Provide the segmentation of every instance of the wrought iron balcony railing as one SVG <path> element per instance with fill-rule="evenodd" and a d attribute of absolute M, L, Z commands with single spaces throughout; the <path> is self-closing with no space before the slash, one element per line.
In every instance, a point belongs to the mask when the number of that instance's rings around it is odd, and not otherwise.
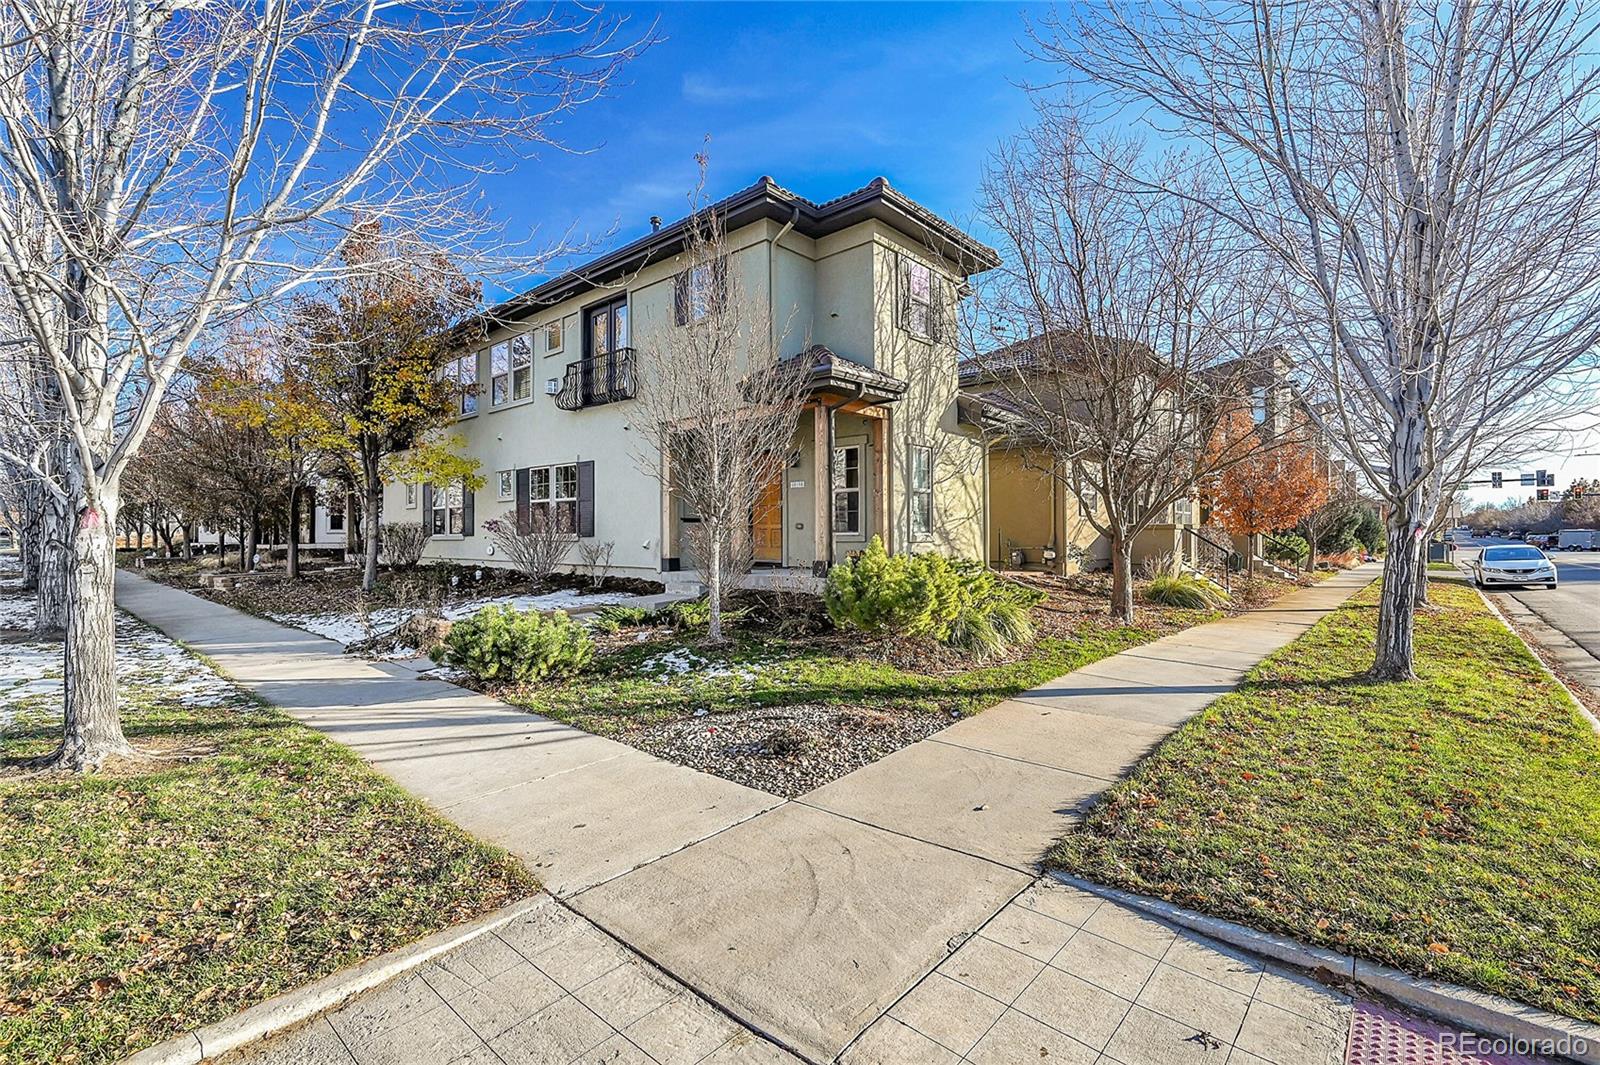
<path fill-rule="evenodd" d="M 587 356 L 567 365 L 563 382 L 555 400 L 558 408 L 575 412 L 587 407 L 634 398 L 636 392 L 635 351 L 630 347 Z"/>

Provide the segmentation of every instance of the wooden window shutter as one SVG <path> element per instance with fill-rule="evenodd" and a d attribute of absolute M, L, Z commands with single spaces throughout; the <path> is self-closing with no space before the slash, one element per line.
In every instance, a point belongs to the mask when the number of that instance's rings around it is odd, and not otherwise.
<path fill-rule="evenodd" d="M 687 269 L 675 275 L 673 280 L 674 296 L 674 319 L 676 325 L 683 326 L 689 322 L 691 280 Z"/>
<path fill-rule="evenodd" d="M 430 533 L 432 529 L 433 489 L 430 484 L 423 484 L 422 489 L 422 508 L 424 512 L 424 526 Z"/>
<path fill-rule="evenodd" d="M 518 533 L 525 534 L 531 531 L 530 486 L 530 472 L 527 467 L 516 469 L 514 477 L 515 485 L 515 519 Z"/>
<path fill-rule="evenodd" d="M 595 485 L 593 461 L 577 462 L 577 535 L 581 537 L 590 537 L 595 535 Z"/>
<path fill-rule="evenodd" d="M 462 486 L 463 500 L 463 536 L 474 536 L 475 498 L 475 492 L 464 482 Z"/>

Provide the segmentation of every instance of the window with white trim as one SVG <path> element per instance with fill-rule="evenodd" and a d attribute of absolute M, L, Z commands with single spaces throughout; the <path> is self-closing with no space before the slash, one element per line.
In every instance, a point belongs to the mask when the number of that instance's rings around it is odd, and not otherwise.
<path fill-rule="evenodd" d="M 932 447 L 923 445 L 912 445 L 910 449 L 910 538 L 914 541 L 928 541 L 933 539 L 934 501 L 934 456 Z"/>
<path fill-rule="evenodd" d="M 937 319 L 934 298 L 935 287 L 932 269 L 928 265 L 909 259 L 902 259 L 902 295 L 903 317 L 902 326 L 914 336 L 925 339 L 933 339 Z"/>
<path fill-rule="evenodd" d="M 547 324 L 544 328 L 544 350 L 547 355 L 559 353 L 563 349 L 564 339 L 563 319 L 558 319 Z"/>
<path fill-rule="evenodd" d="M 833 459 L 832 525 L 835 533 L 857 536 L 861 531 L 861 505 L 862 487 L 861 448 L 858 444 L 834 448 Z"/>
<path fill-rule="evenodd" d="M 430 529 L 433 535 L 461 535 L 464 530 L 464 496 L 462 482 L 456 482 L 445 488 L 435 488 L 432 495 L 432 505 Z"/>
<path fill-rule="evenodd" d="M 578 476 L 576 463 L 529 468 L 529 501 L 530 519 L 536 527 L 541 527 L 540 523 L 554 520 L 559 531 L 571 534 L 577 527 Z"/>
<path fill-rule="evenodd" d="M 345 530 L 346 508 L 346 499 L 342 489 L 330 493 L 325 504 L 327 513 L 327 527 L 329 531 L 341 531 Z"/>
<path fill-rule="evenodd" d="M 1082 518 L 1091 518 L 1094 514 L 1098 507 L 1098 494 L 1095 488 L 1088 486 L 1080 486 L 1075 490 L 1079 503 L 1079 513 Z"/>
<path fill-rule="evenodd" d="M 453 383 L 460 389 L 459 398 L 459 412 L 463 415 L 475 414 L 478 409 L 477 376 L 478 372 L 478 353 L 474 352 L 460 357 L 446 364 L 443 371 L 443 378 Z"/>
<path fill-rule="evenodd" d="M 1173 523 L 1179 525 L 1193 524 L 1193 504 L 1191 498 L 1184 498 L 1175 501 L 1172 507 Z"/>
<path fill-rule="evenodd" d="M 502 470 L 497 472 L 498 488 L 498 498 L 502 501 L 511 500 L 514 496 L 514 470 Z"/>
<path fill-rule="evenodd" d="M 416 509 L 418 500 L 417 497 L 417 485 L 414 483 L 408 483 L 404 486 L 405 490 L 405 507 L 408 509 Z"/>
<path fill-rule="evenodd" d="M 520 334 L 491 347 L 491 403 L 496 406 L 516 400 L 528 399 L 531 394 L 531 336 Z"/>

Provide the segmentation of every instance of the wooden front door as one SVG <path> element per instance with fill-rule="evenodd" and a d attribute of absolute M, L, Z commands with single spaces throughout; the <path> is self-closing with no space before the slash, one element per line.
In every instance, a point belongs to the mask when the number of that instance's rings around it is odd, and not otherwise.
<path fill-rule="evenodd" d="M 753 557 L 756 562 L 783 563 L 783 529 L 782 500 L 784 471 L 779 469 L 771 480 L 763 487 L 752 512 L 751 527 Z"/>

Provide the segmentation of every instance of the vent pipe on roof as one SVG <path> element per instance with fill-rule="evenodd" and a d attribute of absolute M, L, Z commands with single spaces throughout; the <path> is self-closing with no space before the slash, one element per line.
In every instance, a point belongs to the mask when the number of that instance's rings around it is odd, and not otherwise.
<path fill-rule="evenodd" d="M 652 232 L 659 232 L 662 225 L 662 218 L 658 215 L 652 215 L 649 220 L 651 226 Z"/>

